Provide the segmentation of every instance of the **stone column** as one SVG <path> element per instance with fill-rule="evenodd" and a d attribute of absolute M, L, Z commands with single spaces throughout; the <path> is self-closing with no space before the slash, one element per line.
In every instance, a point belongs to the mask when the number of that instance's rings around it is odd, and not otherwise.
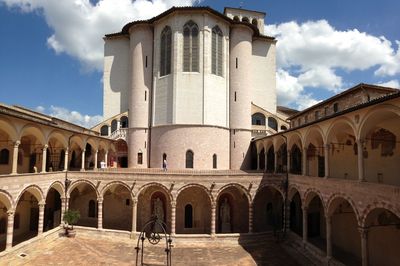
<path fill-rule="evenodd" d="M 360 182 L 365 181 L 364 172 L 364 167 L 363 150 L 363 140 L 357 140 L 358 164 L 358 179 Z"/>
<path fill-rule="evenodd" d="M 119 120 L 117 120 L 117 129 L 115 130 L 119 130 L 121 127 L 121 121 Z"/>
<path fill-rule="evenodd" d="M 308 175 L 307 168 L 307 163 L 308 165 L 307 158 L 307 148 L 305 147 L 303 147 L 302 160 L 302 175 L 304 176 Z"/>
<path fill-rule="evenodd" d="M 289 150 L 287 150 L 287 172 L 290 173 L 291 161 L 291 151 Z"/>
<path fill-rule="evenodd" d="M 108 151 L 106 151 L 105 154 L 105 166 L 107 169 L 108 165 Z"/>
<path fill-rule="evenodd" d="M 211 205 L 211 236 L 214 236 L 216 233 L 216 202 L 212 202 Z"/>
<path fill-rule="evenodd" d="M 95 151 L 94 166 L 94 170 L 97 170 L 98 164 L 97 160 L 98 162 L 98 150 Z"/>
<path fill-rule="evenodd" d="M 265 151 L 265 156 L 264 157 L 265 161 L 264 166 L 264 172 L 267 172 L 267 164 L 268 160 L 267 151 L 266 153 Z M 264 150 L 266 151 L 266 149 Z"/>
<path fill-rule="evenodd" d="M 42 167 L 41 172 L 44 173 L 46 172 L 46 166 L 47 154 L 47 150 L 48 146 L 46 143 L 43 147 L 42 156 Z"/>
<path fill-rule="evenodd" d="M 132 201 L 132 225 L 131 234 L 135 234 L 137 230 L 137 205 L 138 201 L 135 197 Z"/>
<path fill-rule="evenodd" d="M 275 151 L 274 154 L 274 173 L 277 173 L 278 163 L 278 152 Z"/>
<path fill-rule="evenodd" d="M 82 150 L 81 166 L 81 171 L 85 171 L 85 149 Z"/>
<path fill-rule="evenodd" d="M 69 153 L 69 148 L 67 148 L 65 152 L 64 165 L 64 171 L 67 171 L 68 169 Z"/>
<path fill-rule="evenodd" d="M 45 204 L 46 203 L 42 202 L 38 204 L 39 206 L 39 216 L 38 220 L 39 218 L 38 225 L 38 235 L 42 234 L 43 232 L 44 222 L 44 218 Z"/>
<path fill-rule="evenodd" d="M 98 229 L 103 229 L 103 198 L 99 198 L 97 199 L 98 205 Z"/>
<path fill-rule="evenodd" d="M 368 258 L 369 257 L 368 250 L 368 229 L 366 228 L 359 228 L 359 229 L 361 236 L 361 252 L 362 266 L 368 266 L 369 261 Z"/>
<path fill-rule="evenodd" d="M 111 126 L 108 126 L 108 136 L 111 136 Z"/>
<path fill-rule="evenodd" d="M 257 152 L 257 170 L 260 170 L 260 153 Z"/>
<path fill-rule="evenodd" d="M 67 198 L 61 198 L 61 221 L 63 221 L 63 217 L 65 212 L 67 209 Z"/>
<path fill-rule="evenodd" d="M 7 214 L 8 215 L 7 226 L 6 244 L 6 250 L 9 250 L 11 247 L 12 249 L 13 236 L 14 218 L 14 212 L 12 211 L 8 211 Z"/>
<path fill-rule="evenodd" d="M 308 211 L 308 207 L 304 206 L 302 207 L 303 213 L 303 244 L 306 244 L 308 240 Z"/>
<path fill-rule="evenodd" d="M 325 169 L 324 169 L 325 174 L 325 178 L 329 178 L 329 148 L 330 148 L 329 144 L 325 144 L 324 147 L 324 163 Z"/>
<path fill-rule="evenodd" d="M 171 203 L 171 235 L 175 236 L 176 218 L 176 202 L 174 199 Z"/>
<path fill-rule="evenodd" d="M 12 169 L 11 175 L 12 174 L 17 174 L 18 157 L 18 148 L 20 144 L 20 141 L 16 141 L 14 144 L 13 152 Z"/>
<path fill-rule="evenodd" d="M 332 257 L 332 221 L 332 217 L 327 215 L 325 218 L 326 218 L 326 250 L 327 258 L 328 262 Z"/>
<path fill-rule="evenodd" d="M 253 232 L 253 205 L 251 202 L 249 205 L 249 227 L 248 232 L 251 233 Z"/>

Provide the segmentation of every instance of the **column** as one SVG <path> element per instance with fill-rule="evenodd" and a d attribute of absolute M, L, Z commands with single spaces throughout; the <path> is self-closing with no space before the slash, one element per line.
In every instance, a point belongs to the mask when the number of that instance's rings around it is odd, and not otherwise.
<path fill-rule="evenodd" d="M 46 143 L 43 148 L 42 155 L 42 167 L 41 172 L 44 173 L 46 172 L 46 166 L 47 154 L 47 150 L 48 146 Z"/>
<path fill-rule="evenodd" d="M 103 198 L 99 198 L 97 199 L 98 205 L 98 229 L 103 229 Z"/>
<path fill-rule="evenodd" d="M 251 233 L 253 232 L 253 205 L 251 202 L 249 205 L 249 227 L 248 232 Z"/>
<path fill-rule="evenodd" d="M 303 244 L 306 244 L 308 240 L 308 211 L 308 207 L 304 206 L 302 207 L 303 213 Z"/>
<path fill-rule="evenodd" d="M 11 247 L 12 249 L 13 235 L 14 217 L 14 212 L 12 211 L 8 211 L 7 214 L 8 215 L 7 226 L 6 244 L 6 250 L 9 250 Z"/>
<path fill-rule="evenodd" d="M 64 165 L 64 171 L 67 171 L 68 169 L 69 152 L 69 148 L 67 148 L 65 152 Z"/>
<path fill-rule="evenodd" d="M 327 260 L 329 261 L 332 257 L 332 237 L 331 239 L 332 231 L 332 220 L 331 216 L 326 215 L 328 216 L 324 217 L 326 218 L 326 248 Z"/>
<path fill-rule="evenodd" d="M 325 168 L 324 170 L 325 174 L 325 178 L 328 178 L 329 176 L 329 148 L 330 148 L 329 144 L 325 144 L 324 147 L 324 160 Z"/>
<path fill-rule="evenodd" d="M 266 152 L 265 153 L 265 157 L 264 155 L 265 160 L 264 167 L 264 172 L 267 172 L 267 168 L 268 156 L 267 157 L 268 153 Z M 266 149 L 264 150 L 266 151 Z"/>
<path fill-rule="evenodd" d="M 119 120 L 117 120 L 117 129 L 115 130 L 119 130 L 121 127 L 121 121 Z"/>
<path fill-rule="evenodd" d="M 359 228 L 359 229 L 361 236 L 361 246 L 362 266 L 368 266 L 368 229 L 366 228 Z"/>
<path fill-rule="evenodd" d="M 95 151 L 94 164 L 94 170 L 97 170 L 98 166 L 98 150 Z"/>
<path fill-rule="evenodd" d="M 216 233 L 216 204 L 217 203 L 213 202 L 211 204 L 211 236 L 214 236 Z"/>
<path fill-rule="evenodd" d="M 171 235 L 175 235 L 176 219 L 176 202 L 174 199 L 171 203 Z"/>
<path fill-rule="evenodd" d="M 17 174 L 18 157 L 18 148 L 20 144 L 20 141 L 16 141 L 14 144 L 13 155 L 12 166 L 12 170 L 11 174 Z"/>
<path fill-rule="evenodd" d="M 303 147 L 302 160 L 302 175 L 304 176 L 308 175 L 307 168 L 307 148 L 305 147 Z"/>
<path fill-rule="evenodd" d="M 365 181 L 364 174 L 364 167 L 363 150 L 363 140 L 357 140 L 358 162 L 358 179 L 360 182 Z"/>
<path fill-rule="evenodd" d="M 138 201 L 135 197 L 132 201 L 132 225 L 131 234 L 135 234 L 137 230 L 137 203 Z"/>
<path fill-rule="evenodd" d="M 85 171 L 85 149 L 83 149 L 82 152 L 81 165 L 81 169 L 79 170 L 84 171 Z"/>
<path fill-rule="evenodd" d="M 39 206 L 39 214 L 38 231 L 38 235 L 42 234 L 43 233 L 44 217 L 45 204 L 46 203 L 42 202 L 38 204 Z"/>
<path fill-rule="evenodd" d="M 257 170 L 260 170 L 260 153 L 257 152 Z"/>
<path fill-rule="evenodd" d="M 65 212 L 67 209 L 67 205 L 66 201 L 67 203 L 67 198 L 61 198 L 61 221 L 63 221 L 63 217 Z"/>
<path fill-rule="evenodd" d="M 107 169 L 108 165 L 108 151 L 106 151 L 105 154 L 105 166 Z"/>
<path fill-rule="evenodd" d="M 277 171 L 278 165 L 278 153 L 276 150 L 274 153 L 274 173 L 277 173 L 278 169 Z"/>
<path fill-rule="evenodd" d="M 291 159 L 291 151 L 289 150 L 287 150 L 287 172 L 290 173 Z"/>
<path fill-rule="evenodd" d="M 108 136 L 111 136 L 111 126 L 108 125 Z"/>

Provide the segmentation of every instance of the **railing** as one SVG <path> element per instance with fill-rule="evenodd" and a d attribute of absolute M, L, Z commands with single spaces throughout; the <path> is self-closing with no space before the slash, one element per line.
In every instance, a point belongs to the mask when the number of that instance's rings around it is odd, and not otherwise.
<path fill-rule="evenodd" d="M 110 138 L 115 140 L 118 139 L 122 139 L 127 140 L 128 128 L 121 128 L 117 130 L 115 130 L 115 131 L 111 133 Z"/>

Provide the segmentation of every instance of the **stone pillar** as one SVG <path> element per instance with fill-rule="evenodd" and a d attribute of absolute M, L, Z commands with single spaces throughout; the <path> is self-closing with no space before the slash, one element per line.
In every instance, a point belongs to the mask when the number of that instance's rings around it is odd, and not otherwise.
<path fill-rule="evenodd" d="M 287 150 L 287 172 L 290 173 L 291 161 L 291 151 L 289 150 Z"/>
<path fill-rule="evenodd" d="M 85 171 L 85 149 L 82 150 L 81 165 L 81 171 Z"/>
<path fill-rule="evenodd" d="M 138 201 L 135 197 L 132 201 L 132 225 L 131 234 L 135 234 L 137 230 L 137 205 Z"/>
<path fill-rule="evenodd" d="M 46 172 L 46 166 L 47 154 L 47 150 L 48 146 L 46 143 L 43 147 L 42 156 L 42 167 L 41 172 L 44 173 Z"/>
<path fill-rule="evenodd" d="M 363 150 L 363 140 L 357 140 L 357 149 L 358 155 L 357 153 L 358 159 L 358 179 L 360 182 L 365 181 L 364 172 L 364 167 Z"/>
<path fill-rule="evenodd" d="M 103 198 L 99 198 L 97 199 L 98 205 L 98 229 L 103 229 Z"/>
<path fill-rule="evenodd" d="M 44 222 L 44 218 L 45 204 L 46 203 L 42 202 L 38 204 L 39 206 L 39 216 L 38 220 L 39 218 L 38 225 L 38 235 L 42 234 L 43 232 Z"/>
<path fill-rule="evenodd" d="M 176 202 L 174 199 L 171 203 L 171 235 L 175 235 L 176 219 Z"/>
<path fill-rule="evenodd" d="M 326 250 L 327 258 L 328 262 L 332 257 L 332 221 L 332 217 L 327 215 L 325 218 L 326 218 Z"/>
<path fill-rule="evenodd" d="M 275 151 L 274 154 L 274 173 L 277 173 L 278 163 L 278 152 Z"/>
<path fill-rule="evenodd" d="M 304 176 L 308 175 L 307 168 L 307 163 L 308 165 L 307 158 L 307 148 L 305 147 L 303 147 L 302 160 L 302 175 Z"/>
<path fill-rule="evenodd" d="M 97 170 L 98 166 L 98 150 L 95 151 L 94 166 L 94 170 Z"/>
<path fill-rule="evenodd" d="M 61 221 L 63 221 L 63 217 L 65 212 L 67 209 L 67 198 L 61 198 Z"/>
<path fill-rule="evenodd" d="M 14 144 L 13 152 L 12 169 L 11 175 L 12 174 L 17 174 L 18 157 L 18 148 L 20 144 L 20 141 L 16 141 Z"/>
<path fill-rule="evenodd" d="M 264 171 L 267 172 L 267 165 L 268 159 L 267 152 L 266 152 L 264 154 L 265 161 L 264 166 Z M 266 148 L 265 150 L 266 151 Z"/>
<path fill-rule="evenodd" d="M 117 129 L 115 130 L 119 130 L 121 127 L 121 121 L 119 120 L 117 120 Z"/>
<path fill-rule="evenodd" d="M 107 169 L 108 165 L 108 151 L 106 151 L 105 154 L 105 166 Z"/>
<path fill-rule="evenodd" d="M 8 211 L 7 214 L 8 215 L 7 226 L 6 244 L 6 250 L 9 250 L 11 247 L 12 249 L 13 236 L 14 218 L 14 212 L 12 211 Z"/>
<path fill-rule="evenodd" d="M 108 126 L 108 136 L 111 136 L 111 132 L 112 134 L 111 130 L 111 126 Z"/>
<path fill-rule="evenodd" d="M 65 152 L 64 165 L 64 171 L 67 171 L 68 170 L 69 154 L 69 148 L 67 148 Z"/>
<path fill-rule="evenodd" d="M 249 227 L 248 232 L 251 233 L 253 232 L 253 205 L 251 202 L 249 205 Z"/>
<path fill-rule="evenodd" d="M 329 148 L 330 148 L 329 144 L 325 144 L 324 147 L 324 163 L 325 169 L 324 169 L 325 174 L 325 178 L 329 178 Z"/>
<path fill-rule="evenodd" d="M 303 213 L 303 244 L 306 244 L 308 240 L 308 211 L 308 207 L 304 206 L 302 207 Z"/>
<path fill-rule="evenodd" d="M 369 261 L 368 258 L 369 257 L 368 250 L 368 229 L 366 228 L 359 228 L 359 229 L 361 236 L 361 252 L 362 266 L 368 266 Z"/>
<path fill-rule="evenodd" d="M 216 204 L 217 203 L 213 202 L 211 204 L 211 234 L 213 237 L 216 233 Z"/>
<path fill-rule="evenodd" d="M 260 153 L 257 152 L 257 170 L 260 170 Z"/>

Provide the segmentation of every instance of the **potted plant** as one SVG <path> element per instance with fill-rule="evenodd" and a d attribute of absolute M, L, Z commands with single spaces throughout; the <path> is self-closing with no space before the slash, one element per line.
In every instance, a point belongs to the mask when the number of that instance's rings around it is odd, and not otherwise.
<path fill-rule="evenodd" d="M 65 235 L 68 237 L 75 237 L 75 233 L 76 234 L 73 228 L 73 225 L 77 223 L 77 222 L 80 218 L 80 214 L 78 210 L 71 210 L 69 209 L 65 211 L 63 218 L 64 223 Z"/>

